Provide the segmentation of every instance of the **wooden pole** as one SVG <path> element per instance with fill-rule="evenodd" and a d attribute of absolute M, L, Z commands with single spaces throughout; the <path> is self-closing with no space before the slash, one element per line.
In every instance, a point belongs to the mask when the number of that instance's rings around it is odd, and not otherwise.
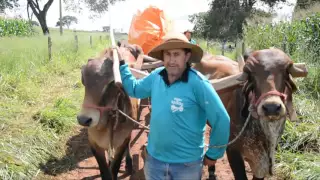
<path fill-rule="evenodd" d="M 114 80 L 116 85 L 120 87 L 122 84 L 120 73 L 119 66 L 119 60 L 118 53 L 116 49 L 113 49 L 113 66 Z M 113 47 L 117 46 L 116 45 L 115 41 L 114 36 L 113 28 L 111 20 L 111 8 L 110 0 L 108 0 L 109 17 L 110 29 L 110 36 L 111 42 Z"/>
<path fill-rule="evenodd" d="M 49 61 L 53 60 L 52 59 L 52 43 L 51 38 L 52 37 L 48 36 L 48 51 Z"/>
<path fill-rule="evenodd" d="M 90 46 L 92 49 L 92 36 L 90 34 Z"/>
<path fill-rule="evenodd" d="M 76 34 L 75 36 L 75 45 L 76 53 L 78 50 L 78 38 Z"/>
<path fill-rule="evenodd" d="M 61 1 L 63 0 L 59 0 L 59 9 L 60 13 L 59 11 L 60 15 L 60 21 L 59 19 L 60 23 L 60 33 L 61 37 L 63 33 L 62 24 L 62 2 Z"/>

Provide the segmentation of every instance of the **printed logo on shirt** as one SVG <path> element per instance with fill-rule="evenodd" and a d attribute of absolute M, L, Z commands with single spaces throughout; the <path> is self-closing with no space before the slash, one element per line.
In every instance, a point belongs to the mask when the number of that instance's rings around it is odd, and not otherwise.
<path fill-rule="evenodd" d="M 174 98 L 171 102 L 171 111 L 174 112 L 178 111 L 182 112 L 184 109 L 182 101 L 182 99 L 178 98 Z"/>

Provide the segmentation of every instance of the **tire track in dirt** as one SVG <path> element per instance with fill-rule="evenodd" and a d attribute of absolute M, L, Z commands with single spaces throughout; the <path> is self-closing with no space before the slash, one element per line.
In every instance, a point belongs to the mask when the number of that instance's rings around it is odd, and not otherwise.
<path fill-rule="evenodd" d="M 67 144 L 69 150 L 68 151 L 65 156 L 65 160 L 60 160 L 60 162 L 52 165 L 56 168 L 60 165 L 60 166 L 64 166 L 63 162 L 64 163 L 69 163 L 74 164 L 67 170 L 62 171 L 55 176 L 43 174 L 45 175 L 41 178 L 56 180 L 100 180 L 100 174 L 97 163 L 90 150 L 88 144 L 86 129 L 84 128 L 79 128 L 76 135 L 70 138 Z M 131 153 L 133 160 L 133 165 L 134 173 L 130 176 L 125 174 L 125 162 L 124 158 L 120 169 L 120 174 L 118 179 L 127 180 L 142 180 L 146 178 L 144 178 L 143 169 L 144 163 L 141 155 L 142 149 L 141 147 L 147 142 L 147 133 L 141 128 L 137 128 L 132 132 L 131 143 Z M 219 180 L 234 180 L 233 175 L 228 162 L 226 155 L 216 163 L 216 174 Z M 144 107 L 141 112 L 140 122 L 144 124 L 149 124 L 149 107 Z M 202 180 L 208 179 L 207 167 L 204 166 L 203 171 L 203 175 Z M 209 131 L 210 129 L 207 125 L 206 132 L 206 140 L 208 143 Z M 252 177 L 250 171 L 247 171 L 248 177 L 250 180 Z M 146 101 L 141 101 L 142 105 L 146 103 Z M 247 162 L 246 164 L 246 169 L 249 169 Z"/>

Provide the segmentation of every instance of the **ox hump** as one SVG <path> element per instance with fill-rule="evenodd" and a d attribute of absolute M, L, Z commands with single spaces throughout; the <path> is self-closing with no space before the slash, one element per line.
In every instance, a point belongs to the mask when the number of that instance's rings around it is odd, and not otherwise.
<path fill-rule="evenodd" d="M 196 76 L 202 80 L 208 80 L 208 78 L 198 71 L 192 68 L 190 68 L 190 71 L 196 75 L 194 76 Z"/>

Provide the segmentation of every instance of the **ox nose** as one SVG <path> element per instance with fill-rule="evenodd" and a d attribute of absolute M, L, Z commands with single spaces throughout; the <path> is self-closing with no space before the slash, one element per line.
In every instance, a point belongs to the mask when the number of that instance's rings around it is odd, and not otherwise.
<path fill-rule="evenodd" d="M 92 122 L 92 118 L 91 117 L 83 116 L 77 116 L 78 123 L 83 126 L 90 126 L 91 122 Z"/>
<path fill-rule="evenodd" d="M 277 104 L 271 103 L 273 104 L 264 104 L 262 107 L 266 116 L 273 115 L 279 115 L 279 114 L 281 110 L 281 104 Z"/>

